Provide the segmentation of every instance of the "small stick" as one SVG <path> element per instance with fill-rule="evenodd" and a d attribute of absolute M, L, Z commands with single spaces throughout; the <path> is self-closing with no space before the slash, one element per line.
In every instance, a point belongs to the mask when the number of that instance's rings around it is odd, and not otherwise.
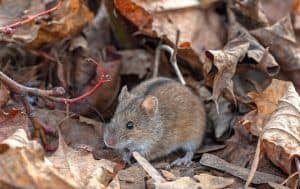
<path fill-rule="evenodd" d="M 292 174 L 281 183 L 279 184 L 281 185 L 285 185 L 290 179 L 299 174 L 297 170 L 296 172 L 295 172 Z"/>
<path fill-rule="evenodd" d="M 0 27 L 0 33 L 5 33 L 3 34 L 9 35 L 13 33 L 15 29 L 32 21 L 40 17 L 51 13 L 55 11 L 60 8 L 63 4 L 60 0 L 57 5 L 50 9 L 39 13 L 34 15 L 29 15 L 28 18 L 17 22 L 6 26 Z"/>
<path fill-rule="evenodd" d="M 154 180 L 155 183 L 159 183 L 166 182 L 166 181 L 154 167 L 143 157 L 137 152 L 135 152 L 137 151 L 133 152 L 133 156 L 136 160 L 143 168 Z"/>
<path fill-rule="evenodd" d="M 89 62 L 97 64 L 98 71 L 100 75 L 100 78 L 96 85 L 81 96 L 71 99 L 59 97 L 65 94 L 65 90 L 61 87 L 57 87 L 50 90 L 44 90 L 36 88 L 28 87 L 20 84 L 15 81 L 2 72 L 0 70 L 0 82 L 8 88 L 10 92 L 14 93 L 19 96 L 20 96 L 27 115 L 31 121 L 35 129 L 35 136 L 40 137 L 44 146 L 48 145 L 45 133 L 43 129 L 47 129 L 44 123 L 37 118 L 34 114 L 33 108 L 30 104 L 27 97 L 29 94 L 39 96 L 39 97 L 48 99 L 52 101 L 58 102 L 62 102 L 66 104 L 69 110 L 69 104 L 79 101 L 86 98 L 91 95 L 104 83 L 111 80 L 105 75 L 104 71 L 100 65 L 96 63 L 97 62 L 89 58 Z M 67 116 L 69 114 L 67 109 Z"/>
<path fill-rule="evenodd" d="M 255 175 L 255 173 L 259 164 L 261 153 L 261 139 L 259 138 L 258 140 L 257 147 L 255 152 L 254 159 L 252 163 L 250 171 L 248 175 L 248 177 L 245 184 L 245 188 L 248 188 L 252 181 Z"/>
<path fill-rule="evenodd" d="M 96 85 L 88 91 L 79 97 L 71 98 L 72 99 L 59 97 L 56 96 L 61 96 L 65 94 L 65 89 L 61 87 L 56 87 L 50 90 L 46 90 L 35 88 L 25 86 L 18 83 L 12 79 L 2 72 L 0 70 L 0 81 L 12 92 L 21 95 L 27 95 L 29 94 L 38 96 L 44 98 L 48 99 L 55 102 L 62 102 L 66 104 L 70 104 L 81 100 L 86 98 L 94 93 L 103 83 L 111 81 L 111 79 L 106 76 L 101 66 L 97 64 L 97 68 L 100 75 L 100 78 Z M 89 61 L 96 64 L 95 60 L 89 59 Z"/>
<path fill-rule="evenodd" d="M 300 162 L 298 157 L 296 155 L 295 159 L 295 163 L 298 174 L 298 183 L 300 180 Z"/>
<path fill-rule="evenodd" d="M 159 58 L 160 58 L 160 54 L 161 50 L 164 50 L 170 53 L 171 56 L 169 61 L 170 61 L 175 71 L 177 76 L 182 84 L 185 85 L 186 85 L 186 83 L 183 76 L 182 77 L 182 73 L 181 73 L 177 63 L 177 58 L 176 58 L 178 46 L 180 34 L 180 32 L 178 29 L 176 33 L 176 38 L 175 47 L 174 49 L 171 47 L 167 45 L 162 44 L 164 45 L 159 44 L 155 51 L 155 64 L 154 69 L 153 78 L 157 77 L 158 73 L 158 68 L 160 63 Z"/>

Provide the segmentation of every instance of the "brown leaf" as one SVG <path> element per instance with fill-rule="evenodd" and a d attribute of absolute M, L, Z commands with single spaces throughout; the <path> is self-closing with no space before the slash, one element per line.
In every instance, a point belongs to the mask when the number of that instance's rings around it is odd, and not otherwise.
<path fill-rule="evenodd" d="M 161 170 L 161 173 L 163 176 L 167 181 L 171 181 L 176 180 L 176 176 L 172 173 L 168 171 L 164 170 Z"/>
<path fill-rule="evenodd" d="M 245 26 L 248 29 L 252 29 L 267 26 L 268 24 L 268 20 L 262 9 L 261 5 L 260 0 L 249 0 L 245 1 L 241 0 L 232 0 L 230 4 L 230 8 L 232 9 L 236 16 L 238 20 L 238 22 Z"/>
<path fill-rule="evenodd" d="M 119 91 L 121 79 L 120 75 L 121 67 L 121 56 L 113 49 L 107 48 L 105 52 L 106 57 L 102 58 L 105 60 L 99 60 L 100 53 L 95 55 L 89 47 L 86 47 L 86 42 L 82 36 L 66 42 L 66 44 L 58 44 L 58 49 L 64 49 L 64 51 L 60 50 L 61 62 L 64 62 L 61 73 L 63 73 L 60 80 L 66 81 L 69 92 L 74 98 L 85 93 L 95 86 L 100 79 L 94 64 L 88 63 L 87 58 L 96 57 L 95 61 L 97 61 L 103 69 L 106 75 L 108 75 L 111 81 L 105 83 L 90 96 L 79 102 L 71 105 L 70 109 L 74 112 L 79 112 L 86 115 L 95 115 L 100 116 L 100 119 L 110 118 L 112 115 L 114 106 L 116 103 L 116 99 Z M 62 104 L 63 108 L 64 104 Z"/>
<path fill-rule="evenodd" d="M 106 188 L 107 189 L 121 189 L 121 187 L 118 176 L 117 174 L 115 177 L 109 184 Z"/>
<path fill-rule="evenodd" d="M 296 156 L 300 157 L 300 137 L 299 139 L 300 133 L 300 98 L 294 87 L 292 83 L 289 83 L 283 97 L 279 101 L 278 107 L 273 113 L 268 123 L 265 125 L 262 136 L 262 144 L 265 151 L 269 159 L 276 165 L 282 169 L 285 173 L 291 174 L 295 168 L 293 167 L 294 163 L 294 159 Z"/>
<path fill-rule="evenodd" d="M 61 135 L 60 134 L 59 146 L 57 150 L 49 159 L 53 164 L 55 168 L 57 168 L 60 173 L 73 179 L 82 186 L 84 186 L 87 188 L 105 188 L 114 177 L 116 173 L 120 168 L 117 164 L 105 159 L 99 160 L 98 161 L 93 158 L 92 154 L 86 151 L 82 150 L 74 150 L 66 145 Z"/>
<path fill-rule="evenodd" d="M 51 163 L 44 157 L 44 153 L 42 148 L 40 144 L 35 141 L 29 141 L 24 130 L 20 129 L 16 133 L 6 140 L 0 144 L 0 171 L 1 175 L 0 180 L 0 188 L 31 188 L 35 189 L 40 188 L 55 188 L 58 186 L 63 189 L 71 189 L 80 188 L 80 186 L 70 178 L 65 175 L 60 174 L 57 170 L 52 167 Z"/>
<path fill-rule="evenodd" d="M 214 154 L 235 165 L 243 167 L 247 167 L 247 165 L 251 162 L 251 158 L 252 158 L 255 152 L 256 146 L 256 142 L 257 142 L 249 132 L 243 126 L 236 124 L 235 124 L 232 129 L 234 132 L 232 136 L 228 139 L 225 142 L 226 147 L 222 150 L 221 150 L 214 152 Z"/>
<path fill-rule="evenodd" d="M 147 187 L 145 185 L 144 179 L 146 176 L 146 174 L 142 167 L 136 164 L 137 165 L 133 165 L 125 169 L 119 171 L 118 174 L 118 175 L 122 188 L 130 189 L 133 188 L 143 188 Z"/>
<path fill-rule="evenodd" d="M 211 175 L 205 173 L 201 173 L 203 174 L 195 175 L 194 178 L 199 181 L 202 189 L 220 189 L 225 188 L 233 184 L 234 183 L 234 179 L 233 178 L 229 178 L 219 177 Z"/>
<path fill-rule="evenodd" d="M 278 73 L 280 68 L 274 57 L 269 52 L 268 48 L 264 48 L 253 36 L 249 34 L 248 30 L 238 23 L 236 21 L 236 17 L 231 13 L 233 12 L 228 12 L 230 16 L 229 15 L 230 21 L 230 25 L 228 29 L 228 39 L 229 41 L 234 39 L 237 40 L 244 40 L 248 42 L 249 42 L 249 48 L 247 54 L 247 59 L 249 59 L 243 62 L 248 62 L 250 63 L 269 76 L 274 76 Z"/>
<path fill-rule="evenodd" d="M 265 0 L 261 1 L 263 11 L 268 19 L 270 23 L 274 24 L 273 23 L 279 20 L 291 12 L 293 8 L 293 0 L 286 0 L 284 1 L 280 0 L 264 1 Z"/>
<path fill-rule="evenodd" d="M 32 48 L 37 48 L 44 44 L 54 42 L 59 40 L 67 36 L 73 36 L 79 34 L 82 30 L 84 26 L 92 21 L 94 15 L 90 11 L 85 4 L 83 0 L 68 0 L 63 2 L 63 6 L 51 15 L 51 21 L 47 22 L 48 21 L 41 22 L 39 32 L 38 30 L 38 35 L 35 40 L 28 45 Z"/>
<path fill-rule="evenodd" d="M 224 30 L 221 26 L 221 18 L 212 10 L 203 11 L 197 8 L 202 4 L 199 2 L 194 2 L 195 4 L 191 6 L 186 5 L 190 3 L 185 1 L 180 3 L 175 4 L 173 3 L 172 10 L 177 9 L 174 11 L 170 11 L 167 9 L 162 8 L 158 9 L 155 5 L 160 2 L 156 1 L 130 0 L 122 1 L 124 0 L 114 0 L 117 9 L 122 15 L 139 28 L 140 32 L 141 33 L 151 37 L 158 37 L 163 39 L 168 45 L 174 46 L 177 28 L 181 33 L 179 44 L 186 42 L 190 42 L 192 48 L 186 48 L 178 51 L 178 55 L 190 63 L 191 67 L 200 71 L 203 69 L 199 59 L 199 54 L 202 53 L 204 48 L 214 49 L 223 47 L 224 35 Z M 168 8 L 167 4 L 171 2 L 164 1 L 160 7 Z M 197 27 L 201 25 L 206 27 Z M 185 4 L 186 8 L 182 8 Z M 196 24 L 190 24 L 192 23 L 198 23 Z"/>
<path fill-rule="evenodd" d="M 272 182 L 267 183 L 273 188 L 276 189 L 289 189 L 289 187 L 283 186 L 283 185 Z"/>
<path fill-rule="evenodd" d="M 296 41 L 295 36 L 291 22 L 290 17 L 286 15 L 286 17 L 282 19 L 278 22 L 272 26 L 258 29 L 249 32 L 253 35 L 265 46 L 269 47 L 270 51 L 279 63 L 281 70 L 289 80 L 293 81 L 297 90 L 299 90 L 300 86 L 300 79 L 299 75 L 300 63 L 300 49 Z"/>
<path fill-rule="evenodd" d="M 27 43 L 29 47 L 33 48 L 37 48 L 46 43 L 57 41 L 65 37 L 79 34 L 83 28 L 87 23 L 91 22 L 93 15 L 88 9 L 85 4 L 82 0 L 69 0 L 65 1 L 62 1 L 63 5 L 52 12 L 51 16 L 43 16 L 49 19 L 35 18 L 40 22 L 34 21 L 24 24 L 19 27 L 14 31 L 12 35 L 0 34 L 0 38 L 6 41 L 20 41 L 24 43 Z M 17 3 L 18 1 L 13 3 L 9 3 L 1 1 L 0 8 L 4 9 L 4 12 L 11 12 L 11 7 L 15 7 L 12 12 L 14 13 L 15 18 L 21 17 L 24 13 L 29 12 L 29 14 L 24 16 L 26 19 L 26 16 L 31 17 L 36 14 L 40 13 L 45 10 L 45 6 L 43 1 L 37 0 L 32 1 L 24 1 L 27 3 Z M 14 20 L 9 24 L 17 23 L 20 19 Z M 0 25 L 4 27 L 9 25 L 5 23 L 5 25 Z M 34 10 L 36 9 L 40 11 Z"/>
<path fill-rule="evenodd" d="M 201 184 L 197 183 L 196 181 L 189 177 L 182 177 L 176 180 L 176 181 L 160 183 L 156 184 L 157 189 L 180 189 L 184 188 L 195 189 L 201 188 Z"/>
<path fill-rule="evenodd" d="M 1 111 L 0 109 L 0 141 L 1 141 L 9 137 L 19 129 L 25 129 L 29 134 L 28 125 L 28 119 L 26 115 L 19 110 L 17 109 L 12 109 L 7 112 Z"/>
<path fill-rule="evenodd" d="M 2 107 L 5 106 L 5 105 L 8 101 L 10 97 L 10 92 L 5 85 L 3 85 L 0 81 L 0 111 Z"/>
<path fill-rule="evenodd" d="M 122 58 L 122 63 L 121 74 L 124 75 L 131 75 L 129 74 L 137 75 L 139 79 L 145 78 L 144 77 L 148 74 L 149 76 L 149 71 L 151 71 L 154 65 L 154 57 L 146 51 L 141 49 L 137 49 L 135 50 L 128 50 L 120 51 L 119 54 L 121 54 Z"/>
<path fill-rule="evenodd" d="M 41 12 L 45 10 L 45 6 L 41 0 L 33 0 L 15 1 L 3 0 L 1 1 L 0 2 L 0 13 L 1 11 L 0 27 L 9 25 L 19 21 L 28 16 L 31 15 Z M 14 31 L 13 35 L 8 35 L 0 33 L 0 39 L 4 41 L 20 41 L 26 43 L 28 43 L 34 40 L 37 36 L 40 26 L 33 23 L 28 23 L 30 24 L 23 25 L 22 27 L 18 28 Z"/>
<path fill-rule="evenodd" d="M 290 84 L 289 82 L 281 81 L 282 80 L 273 79 L 271 84 L 263 91 L 259 93 L 253 92 L 251 92 L 248 94 L 253 100 L 256 105 L 257 109 L 252 111 L 248 113 L 241 119 L 241 123 L 253 134 L 257 136 L 261 134 L 266 123 L 267 122 L 274 111 L 277 110 L 279 101 L 283 96 L 288 88 Z"/>
<path fill-rule="evenodd" d="M 206 51 L 206 55 L 211 62 L 205 63 L 204 68 L 207 75 L 212 71 L 213 65 L 217 69 L 217 73 L 214 77 L 213 86 L 213 93 L 211 99 L 218 105 L 217 100 L 218 98 L 225 89 L 229 92 L 233 99 L 236 105 L 235 96 L 233 90 L 233 83 L 232 79 L 235 73 L 236 69 L 237 63 L 242 60 L 245 56 L 249 47 L 249 43 L 245 41 L 234 41 L 229 42 L 224 48 L 224 50 L 210 50 Z M 219 112 L 218 106 L 217 107 L 217 112 Z"/>
<path fill-rule="evenodd" d="M 120 74 L 122 62 L 121 61 L 119 55 L 113 52 L 109 52 L 111 53 L 113 58 L 100 63 L 100 64 L 103 68 L 104 69 L 106 74 L 110 77 L 111 81 L 109 82 L 104 83 L 96 92 L 87 99 L 89 103 L 89 108 L 84 110 L 81 106 L 81 111 L 89 111 L 91 107 L 96 108 L 101 114 L 104 118 L 108 118 L 112 116 L 113 108 L 116 102 L 121 83 L 121 79 Z M 83 93 L 87 91 L 97 83 L 99 79 L 99 75 L 97 74 L 89 84 L 80 87 L 84 87 L 83 92 Z"/>

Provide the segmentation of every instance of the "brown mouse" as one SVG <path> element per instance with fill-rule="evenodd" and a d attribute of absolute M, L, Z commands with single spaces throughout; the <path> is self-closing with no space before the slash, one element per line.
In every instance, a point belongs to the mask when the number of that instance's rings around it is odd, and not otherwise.
<path fill-rule="evenodd" d="M 206 114 L 201 100 L 187 87 L 174 80 L 162 77 L 159 77 L 142 82 L 128 93 L 127 86 L 123 87 L 119 96 L 119 103 L 115 113 L 110 123 L 105 126 L 104 135 L 104 141 L 107 146 L 122 151 L 124 161 L 130 162 L 130 158 L 133 151 L 137 151 L 147 159 L 152 160 L 159 157 L 165 156 L 178 149 L 182 149 L 186 152 L 185 156 L 174 161 L 172 164 L 181 165 L 185 165 L 190 164 L 194 153 L 201 144 L 204 136 L 206 124 Z"/>

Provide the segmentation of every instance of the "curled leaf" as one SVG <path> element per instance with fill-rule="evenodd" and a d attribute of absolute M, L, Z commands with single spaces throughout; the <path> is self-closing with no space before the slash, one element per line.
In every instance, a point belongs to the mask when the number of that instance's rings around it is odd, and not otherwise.
<path fill-rule="evenodd" d="M 269 47 L 265 48 L 248 32 L 248 30 L 238 23 L 236 22 L 236 18 L 232 13 L 229 9 L 228 15 L 229 13 L 230 25 L 228 29 L 228 38 L 229 40 L 238 39 L 248 41 L 250 45 L 247 54 L 247 59 L 249 60 L 244 62 L 249 62 L 255 65 L 258 69 L 272 77 L 279 73 L 280 67 L 273 56 L 272 55 L 269 51 Z"/>
<path fill-rule="evenodd" d="M 284 95 L 279 101 L 278 107 L 276 111 L 272 115 L 269 122 L 265 125 L 264 130 L 262 136 L 262 144 L 266 153 L 271 161 L 285 172 L 291 175 L 295 169 L 293 161 L 295 156 L 300 157 L 300 96 L 295 90 L 294 86 L 290 82 Z"/>
<path fill-rule="evenodd" d="M 218 70 L 214 78 L 213 85 L 213 93 L 211 99 L 216 103 L 217 109 L 217 113 L 219 111 L 217 100 L 218 98 L 225 89 L 231 94 L 236 106 L 235 96 L 233 90 L 233 83 L 232 79 L 235 73 L 236 69 L 237 63 L 242 60 L 245 56 L 249 47 L 249 43 L 246 41 L 237 40 L 233 40 L 228 43 L 224 48 L 224 50 L 210 50 L 206 51 L 206 55 L 211 62 L 205 64 L 209 64 L 208 65 L 205 70 L 207 74 L 211 71 L 212 65 Z"/>
<path fill-rule="evenodd" d="M 0 180 L 0 188 L 30 188 L 34 189 L 43 188 L 55 188 L 58 186 L 63 189 L 70 189 L 81 188 L 74 180 L 59 173 L 44 156 L 43 150 L 40 144 L 35 141 L 29 141 L 24 130 L 20 129 L 8 139 L 4 141 L 0 144 L 0 171 L 1 175 Z"/>
<path fill-rule="evenodd" d="M 232 0 L 231 3 L 232 4 L 230 7 L 233 11 L 237 17 L 239 22 L 241 23 L 249 29 L 255 29 L 253 28 L 263 27 L 268 25 L 268 20 L 266 16 L 263 12 L 260 0 L 246 0 L 248 1 L 240 0 Z"/>
<path fill-rule="evenodd" d="M 297 90 L 299 90 L 300 84 L 300 78 L 299 74 L 300 66 L 300 49 L 296 41 L 294 32 L 292 26 L 290 16 L 285 17 L 275 24 L 269 27 L 261 28 L 249 32 L 253 35 L 265 46 L 269 47 L 269 49 L 280 65 L 281 70 L 289 80 L 293 81 L 295 85 Z"/>

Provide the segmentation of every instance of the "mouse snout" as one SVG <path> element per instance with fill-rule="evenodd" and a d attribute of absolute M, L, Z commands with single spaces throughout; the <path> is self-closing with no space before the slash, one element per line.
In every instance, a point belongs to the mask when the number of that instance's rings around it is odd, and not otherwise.
<path fill-rule="evenodd" d="M 117 141 L 116 137 L 112 136 L 105 136 L 104 138 L 104 142 L 107 147 L 114 148 L 116 146 L 117 142 Z"/>

